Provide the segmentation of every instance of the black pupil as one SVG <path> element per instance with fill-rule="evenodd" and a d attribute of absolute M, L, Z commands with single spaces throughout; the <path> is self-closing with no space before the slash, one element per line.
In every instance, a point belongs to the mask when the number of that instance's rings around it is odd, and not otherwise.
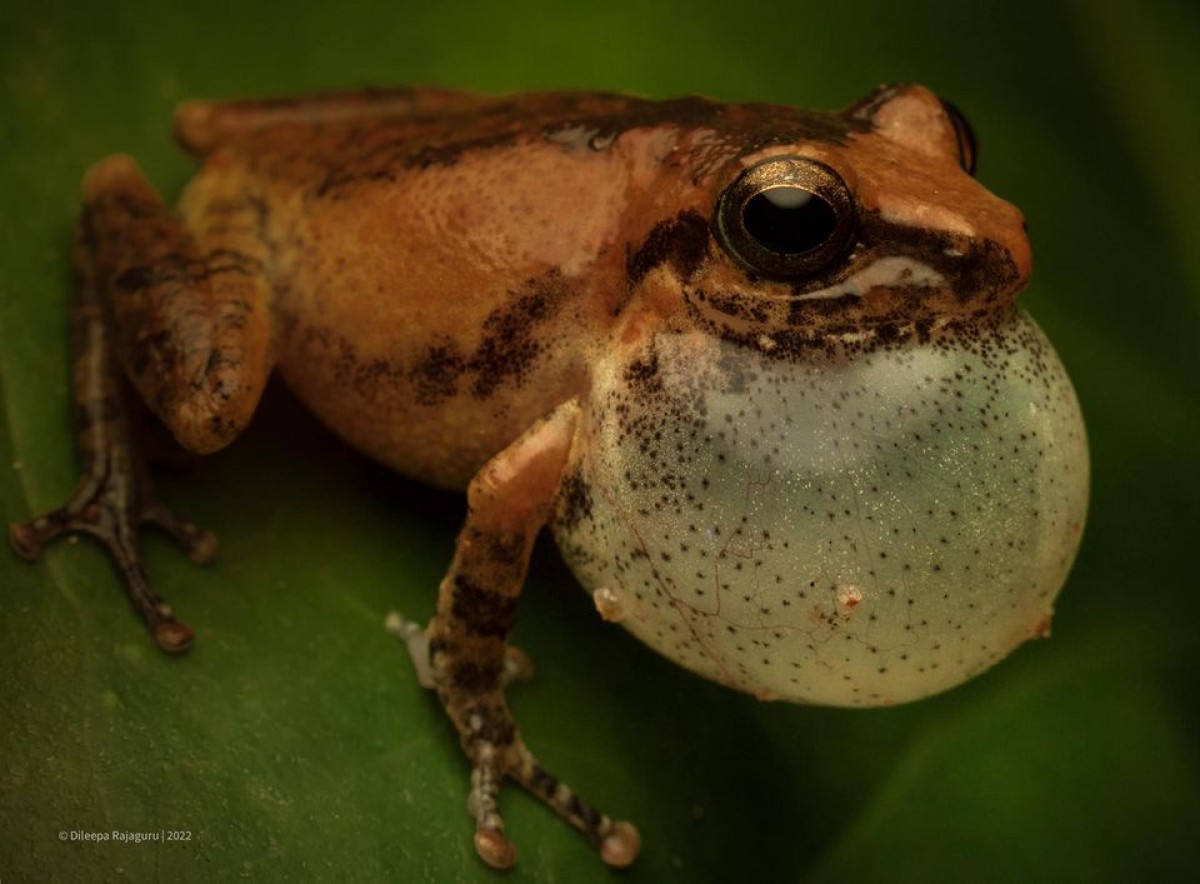
<path fill-rule="evenodd" d="M 821 246 L 832 234 L 836 225 L 836 215 L 831 205 L 821 197 L 803 188 L 792 186 L 782 186 L 765 190 L 751 198 L 745 205 L 742 218 L 746 231 L 764 247 L 776 253 L 795 254 L 807 252 Z"/>

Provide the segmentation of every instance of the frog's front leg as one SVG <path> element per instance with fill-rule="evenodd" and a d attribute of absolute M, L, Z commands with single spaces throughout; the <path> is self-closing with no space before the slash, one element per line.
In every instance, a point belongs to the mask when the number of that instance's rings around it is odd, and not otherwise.
<path fill-rule="evenodd" d="M 73 379 L 76 431 L 85 473 L 66 505 L 9 528 L 15 552 L 32 561 L 47 542 L 65 533 L 88 533 L 104 542 L 124 581 L 130 599 L 163 649 L 175 653 L 189 647 L 193 632 L 149 585 L 140 552 L 139 534 L 142 524 L 153 524 L 171 534 L 196 562 L 208 561 L 216 552 L 215 537 L 173 516 L 156 497 L 132 430 L 121 366 L 141 397 L 166 423 L 185 448 L 208 452 L 230 441 L 250 419 L 270 367 L 267 285 L 260 235 L 261 212 L 241 195 L 220 193 L 231 179 L 216 174 L 192 187 L 194 235 L 165 206 L 128 157 L 114 156 L 94 166 L 85 178 L 83 207 L 74 254 L 78 294 L 73 310 Z"/>
<path fill-rule="evenodd" d="M 473 769 L 468 807 L 476 823 L 475 845 L 480 857 L 492 867 L 507 868 L 515 861 L 515 849 L 506 837 L 497 799 L 504 778 L 515 780 L 584 834 L 606 863 L 621 867 L 634 861 L 640 844 L 635 827 L 597 812 L 539 764 L 524 743 L 505 700 L 504 686 L 528 668 L 507 644 L 534 539 L 548 519 L 575 432 L 580 406 L 573 400 L 560 407 L 487 464 L 468 488 L 468 515 L 457 542 L 454 560 L 440 587 L 437 611 L 422 640 L 411 625 L 393 623 L 393 628 L 409 640 L 420 673 L 423 669 L 457 730 Z M 420 649 L 428 647 L 428 668 L 421 666 Z"/>

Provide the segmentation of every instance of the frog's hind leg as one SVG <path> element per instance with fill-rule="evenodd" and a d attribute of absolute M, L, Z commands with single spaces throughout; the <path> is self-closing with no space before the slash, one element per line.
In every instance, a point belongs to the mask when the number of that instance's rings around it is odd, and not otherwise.
<path fill-rule="evenodd" d="M 84 205 L 74 253 L 78 292 L 72 315 L 74 417 L 85 473 L 66 505 L 9 529 L 15 552 L 32 561 L 47 542 L 65 533 L 88 533 L 105 543 L 124 581 L 130 600 L 164 650 L 176 653 L 189 647 L 193 632 L 149 586 L 140 551 L 139 535 L 142 525 L 153 524 L 172 536 L 195 562 L 206 562 L 216 553 L 215 537 L 174 516 L 157 498 L 130 423 L 128 391 L 119 371 L 122 364 L 138 393 L 163 419 L 186 448 L 208 452 L 231 440 L 249 420 L 266 379 L 270 359 L 262 262 L 248 233 L 246 213 L 227 203 L 198 245 L 169 211 L 127 157 L 113 157 L 93 167 L 84 181 Z"/>
<path fill-rule="evenodd" d="M 437 612 L 427 630 L 390 616 L 388 627 L 408 643 L 422 683 L 434 689 L 457 731 L 472 768 L 468 808 L 475 821 L 475 850 L 492 867 L 507 868 L 515 862 L 515 849 L 507 838 L 499 804 L 500 789 L 506 777 L 517 782 L 581 832 L 609 865 L 624 866 L 634 861 L 641 843 L 634 826 L 598 812 L 537 762 L 517 729 L 503 693 L 508 681 L 528 675 L 530 664 L 507 644 L 534 539 L 547 518 L 571 444 L 579 412 L 574 400 L 562 406 L 493 459 L 473 480 L 468 491 L 469 514 L 460 534 L 453 563 L 440 588 Z"/>

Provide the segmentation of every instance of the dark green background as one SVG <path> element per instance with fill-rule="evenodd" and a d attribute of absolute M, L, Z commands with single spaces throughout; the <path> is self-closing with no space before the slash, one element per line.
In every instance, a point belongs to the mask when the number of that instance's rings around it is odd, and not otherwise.
<path fill-rule="evenodd" d="M 190 166 L 169 140 L 170 109 L 177 99 L 295 92 L 368 83 L 428 83 L 496 90 L 586 87 L 841 107 L 882 81 L 922 81 L 967 110 L 982 138 L 981 179 L 1028 214 L 1038 270 L 1024 302 L 1048 331 L 1075 379 L 1091 433 L 1095 478 L 1089 528 L 1049 641 L 1032 644 L 971 685 L 909 708 L 854 712 L 760 704 L 680 672 L 598 618 L 547 544 L 536 560 L 516 638 L 539 662 L 539 678 L 512 693 L 530 744 L 583 793 L 640 825 L 646 847 L 637 868 L 620 877 L 603 868 L 580 839 L 521 793 L 504 794 L 520 862 L 510 881 L 725 881 L 751 874 L 761 881 L 1163 880 L 1183 878 L 1200 861 L 1200 766 L 1196 645 L 1200 390 L 1200 16 L 1194 3 L 645 3 L 436 2 L 420 13 L 395 2 L 344 0 L 324 7 L 236 2 L 157 4 L 4 0 L 0 16 L 0 507 L 7 522 L 59 503 L 76 476 L 68 418 L 68 247 L 81 173 L 90 161 L 117 150 L 134 153 L 166 195 L 176 194 Z M 34 567 L 0 554 L 0 880 L 304 879 L 499 880 L 474 859 L 465 807 L 466 769 L 439 708 L 416 686 L 403 652 L 380 626 L 388 608 L 426 618 L 462 512 L 462 501 L 391 477 L 339 447 L 277 390 L 246 439 L 163 489 L 171 501 L 222 536 L 222 554 L 211 570 L 192 567 L 158 537 L 147 544 L 156 583 L 201 635 L 186 659 L 167 659 L 154 650 L 93 543 L 56 546 Z M 191 843 L 138 845 L 60 843 L 59 830 L 190 829 Z"/>

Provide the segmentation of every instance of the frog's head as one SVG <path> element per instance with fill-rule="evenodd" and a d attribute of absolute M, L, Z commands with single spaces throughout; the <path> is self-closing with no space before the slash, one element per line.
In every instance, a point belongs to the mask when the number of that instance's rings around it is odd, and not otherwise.
<path fill-rule="evenodd" d="M 972 177 L 976 144 L 963 116 L 921 86 L 883 87 L 840 114 L 815 114 L 766 106 L 741 106 L 739 119 L 723 119 L 716 133 L 705 133 L 682 151 L 693 168 L 695 211 L 672 221 L 681 246 L 691 251 L 674 265 L 688 309 L 699 319 L 729 335 L 758 339 L 763 333 L 801 341 L 922 335 L 943 321 L 967 320 L 1008 307 L 1029 278 L 1032 259 L 1021 213 L 989 192 Z"/>
<path fill-rule="evenodd" d="M 629 254 L 629 275 L 650 310 L 631 310 L 592 369 L 592 382 L 554 526 L 562 550 L 607 619 L 619 619 L 652 648 L 703 675 L 763 697 L 842 705 L 877 705 L 912 700 L 953 686 L 994 663 L 1027 638 L 1043 635 L 1080 538 L 1087 497 L 1087 451 L 1078 405 L 1063 368 L 1032 321 L 1011 306 L 1031 267 L 1021 214 L 983 189 L 970 175 L 972 142 L 962 119 L 922 88 L 885 89 L 842 114 L 809 114 L 764 106 L 719 107 L 682 145 L 665 139 L 667 166 L 649 203 L 675 210 L 670 221 L 642 219 L 651 232 Z"/>

